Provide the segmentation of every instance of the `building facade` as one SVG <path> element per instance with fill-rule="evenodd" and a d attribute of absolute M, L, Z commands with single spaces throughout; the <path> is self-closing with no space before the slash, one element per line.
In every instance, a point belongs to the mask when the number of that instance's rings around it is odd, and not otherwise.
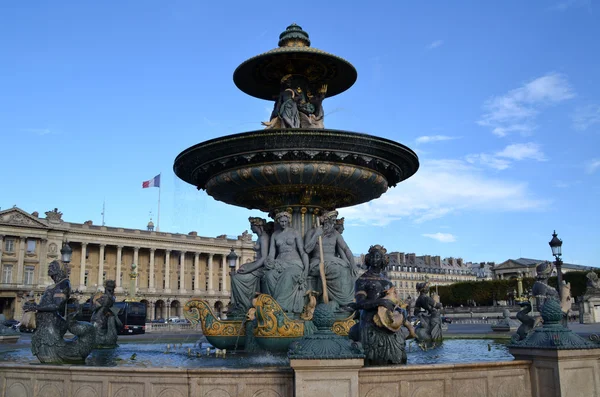
<path fill-rule="evenodd" d="M 60 249 L 67 241 L 73 250 L 69 276 L 72 288 L 72 297 L 83 303 L 109 279 L 115 280 L 117 301 L 132 295 L 147 305 L 148 320 L 177 316 L 182 317 L 182 309 L 186 302 L 194 297 L 208 300 L 217 313 L 221 312 L 229 302 L 230 271 L 226 258 L 233 248 L 238 257 L 236 267 L 254 259 L 252 236 L 247 231 L 236 238 L 229 238 L 224 235 L 214 238 L 198 236 L 195 232 L 177 234 L 154 231 L 151 222 L 145 230 L 92 225 L 91 220 L 82 224 L 65 222 L 57 209 L 46 212 L 42 219 L 37 212 L 29 213 L 15 207 L 0 212 L 0 312 L 8 318 L 21 318 L 23 304 L 28 293 L 33 292 L 37 299 L 52 281 L 47 275 L 48 262 L 60 259 Z M 135 291 L 130 291 L 132 264 L 136 264 Z"/>
<path fill-rule="evenodd" d="M 516 278 L 520 275 L 524 277 L 536 278 L 536 268 L 538 264 L 551 261 L 525 258 L 519 258 L 517 259 L 509 259 L 493 267 L 494 279 L 509 279 Z M 582 271 L 597 270 L 594 267 L 578 265 L 567 263 L 562 263 L 562 274 L 572 271 Z M 554 268 L 551 275 L 556 277 L 556 268 Z"/>
<path fill-rule="evenodd" d="M 462 258 L 445 258 L 442 260 L 440 256 L 434 256 L 428 255 L 418 256 L 413 253 L 392 252 L 388 254 L 390 261 L 386 271 L 389 278 L 394 284 L 400 298 L 407 299 L 409 296 L 415 298 L 418 294 L 416 288 L 417 283 L 422 282 L 427 278 L 433 290 L 437 286 L 449 285 L 454 283 L 468 281 L 476 281 L 477 277 L 472 271 L 471 267 L 463 262 Z M 355 257 L 356 262 L 364 264 L 364 254 L 359 257 Z"/>

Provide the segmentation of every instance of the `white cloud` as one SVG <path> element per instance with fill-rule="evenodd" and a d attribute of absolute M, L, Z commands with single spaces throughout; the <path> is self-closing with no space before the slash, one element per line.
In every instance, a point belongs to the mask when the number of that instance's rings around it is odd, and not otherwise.
<path fill-rule="evenodd" d="M 431 50 L 441 46 L 444 42 L 441 40 L 435 40 L 427 46 L 427 49 Z"/>
<path fill-rule="evenodd" d="M 466 156 L 465 159 L 468 162 L 472 164 L 478 164 L 482 165 L 499 170 L 503 170 L 510 167 L 511 162 L 505 159 L 499 158 L 491 154 L 482 153 L 480 154 L 471 154 Z"/>
<path fill-rule="evenodd" d="M 506 94 L 488 99 L 483 106 L 485 112 L 477 123 L 482 126 L 490 127 L 495 135 L 502 137 L 507 135 L 511 132 L 518 132 L 524 135 L 531 134 L 536 127 L 535 119 L 542 109 L 559 103 L 575 96 L 574 92 L 564 76 L 556 73 L 551 73 L 533 80 L 516 89 L 511 90 Z"/>
<path fill-rule="evenodd" d="M 441 135 L 434 135 L 432 136 L 422 136 L 417 138 L 416 141 L 417 144 L 429 143 L 434 142 L 451 140 L 456 139 L 458 138 L 454 137 L 453 137 Z"/>
<path fill-rule="evenodd" d="M 600 169 L 600 158 L 598 158 L 590 160 L 586 166 L 586 171 L 590 174 L 594 173 L 595 172 L 599 169 Z"/>
<path fill-rule="evenodd" d="M 546 161 L 547 159 L 538 144 L 531 142 L 527 143 L 508 145 L 502 150 L 493 154 L 483 153 L 466 155 L 465 160 L 471 164 L 478 164 L 498 170 L 503 170 L 509 168 L 513 161 L 517 161 L 529 159 L 540 161 Z"/>
<path fill-rule="evenodd" d="M 446 243 L 455 242 L 457 238 L 453 235 L 448 233 L 443 233 L 437 232 L 439 233 L 431 234 L 422 234 L 422 236 L 434 239 L 439 241 L 440 242 Z"/>
<path fill-rule="evenodd" d="M 592 104 L 577 108 L 572 116 L 574 128 L 578 130 L 585 130 L 594 125 L 600 123 L 600 105 L 596 104 Z"/>
<path fill-rule="evenodd" d="M 508 146 L 503 150 L 495 154 L 497 155 L 495 156 L 507 158 L 514 160 L 518 160 L 531 159 L 539 161 L 545 161 L 547 160 L 544 154 L 541 150 L 539 145 L 531 142 L 529 143 L 517 144 L 513 144 Z"/>
<path fill-rule="evenodd" d="M 479 169 L 462 160 L 432 160 L 422 161 L 420 170 L 412 177 L 393 188 L 376 200 L 350 208 L 340 210 L 343 216 L 355 220 L 361 224 L 378 225 L 385 225 L 395 220 L 403 219 L 417 223 L 421 223 L 464 211 L 502 212 L 509 211 L 528 211 L 544 209 L 548 205 L 548 201 L 533 197 L 526 183 L 488 177 Z"/>

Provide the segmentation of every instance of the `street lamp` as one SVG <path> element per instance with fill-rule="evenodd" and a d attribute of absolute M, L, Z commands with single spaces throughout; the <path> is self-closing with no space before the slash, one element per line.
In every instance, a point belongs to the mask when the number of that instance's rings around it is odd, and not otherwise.
<path fill-rule="evenodd" d="M 232 246 L 231 251 L 226 257 L 230 271 L 232 271 L 235 269 L 237 262 L 238 255 L 235 252 L 233 247 Z"/>
<path fill-rule="evenodd" d="M 66 242 L 63 246 L 60 251 L 61 255 L 61 258 L 62 262 L 66 263 L 70 263 L 72 257 L 72 253 L 73 251 L 68 242 Z"/>
<path fill-rule="evenodd" d="M 557 279 L 559 298 L 562 299 L 562 271 L 561 269 L 562 265 L 561 254 L 562 240 L 557 237 L 556 231 L 554 231 L 552 240 L 549 242 L 550 248 L 551 246 L 552 253 L 555 258 L 555 264 L 557 272 Z"/>

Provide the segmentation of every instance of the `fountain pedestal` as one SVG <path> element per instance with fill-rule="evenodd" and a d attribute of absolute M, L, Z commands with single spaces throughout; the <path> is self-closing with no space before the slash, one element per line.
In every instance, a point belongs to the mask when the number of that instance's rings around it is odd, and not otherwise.
<path fill-rule="evenodd" d="M 334 360 L 322 359 L 291 359 L 290 364 L 295 373 L 295 397 L 301 397 L 329 396 L 344 397 L 359 397 L 359 371 L 364 365 L 364 359 L 360 358 L 354 359 L 338 359 Z"/>
<path fill-rule="evenodd" d="M 340 314 L 335 303 L 319 304 L 314 311 L 313 322 L 318 330 L 314 334 L 306 336 L 300 340 L 291 344 L 288 356 L 296 377 L 295 392 L 295 397 L 322 396 L 358 396 L 358 372 L 364 365 L 364 352 L 360 344 L 351 340 L 347 337 L 338 335 L 331 330 L 336 319 Z"/>
<path fill-rule="evenodd" d="M 549 299 L 543 305 L 541 315 L 544 321 L 543 326 L 536 328 L 523 340 L 513 342 L 509 347 L 509 352 L 518 360 L 528 360 L 532 362 L 530 369 L 533 397 L 597 396 L 600 382 L 600 349 L 598 345 L 584 339 L 561 324 L 562 312 L 559 302 L 555 299 Z"/>

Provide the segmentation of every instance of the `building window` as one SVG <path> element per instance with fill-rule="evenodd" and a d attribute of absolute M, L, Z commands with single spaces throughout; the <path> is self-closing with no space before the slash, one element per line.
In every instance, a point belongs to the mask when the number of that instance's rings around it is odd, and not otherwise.
<path fill-rule="evenodd" d="M 84 285 L 86 286 L 88 285 L 88 281 L 89 271 L 85 271 L 84 281 Z"/>
<path fill-rule="evenodd" d="M 8 284 L 12 283 L 12 272 L 13 266 L 11 265 L 4 265 L 3 270 L 2 277 L 2 281 L 4 284 Z"/>
<path fill-rule="evenodd" d="M 195 290 L 195 276 L 192 276 L 191 279 L 191 286 L 192 290 Z"/>
<path fill-rule="evenodd" d="M 27 240 L 27 253 L 35 253 L 36 249 L 36 240 Z"/>
<path fill-rule="evenodd" d="M 119 286 L 120 285 L 122 285 L 123 281 L 123 272 L 121 272 L 119 276 L 120 278 Z"/>
<path fill-rule="evenodd" d="M 25 266 L 24 283 L 26 285 L 30 285 L 34 283 L 34 266 Z"/>
<path fill-rule="evenodd" d="M 89 257 L 90 249 L 89 245 L 86 245 L 85 254 L 86 259 L 90 258 Z"/>
<path fill-rule="evenodd" d="M 106 277 L 107 273 L 105 272 L 103 272 L 102 282 L 104 286 L 105 280 L 106 282 Z"/>
<path fill-rule="evenodd" d="M 14 252 L 14 239 L 7 239 L 5 242 L 5 252 L 10 252 L 10 253 Z"/>

